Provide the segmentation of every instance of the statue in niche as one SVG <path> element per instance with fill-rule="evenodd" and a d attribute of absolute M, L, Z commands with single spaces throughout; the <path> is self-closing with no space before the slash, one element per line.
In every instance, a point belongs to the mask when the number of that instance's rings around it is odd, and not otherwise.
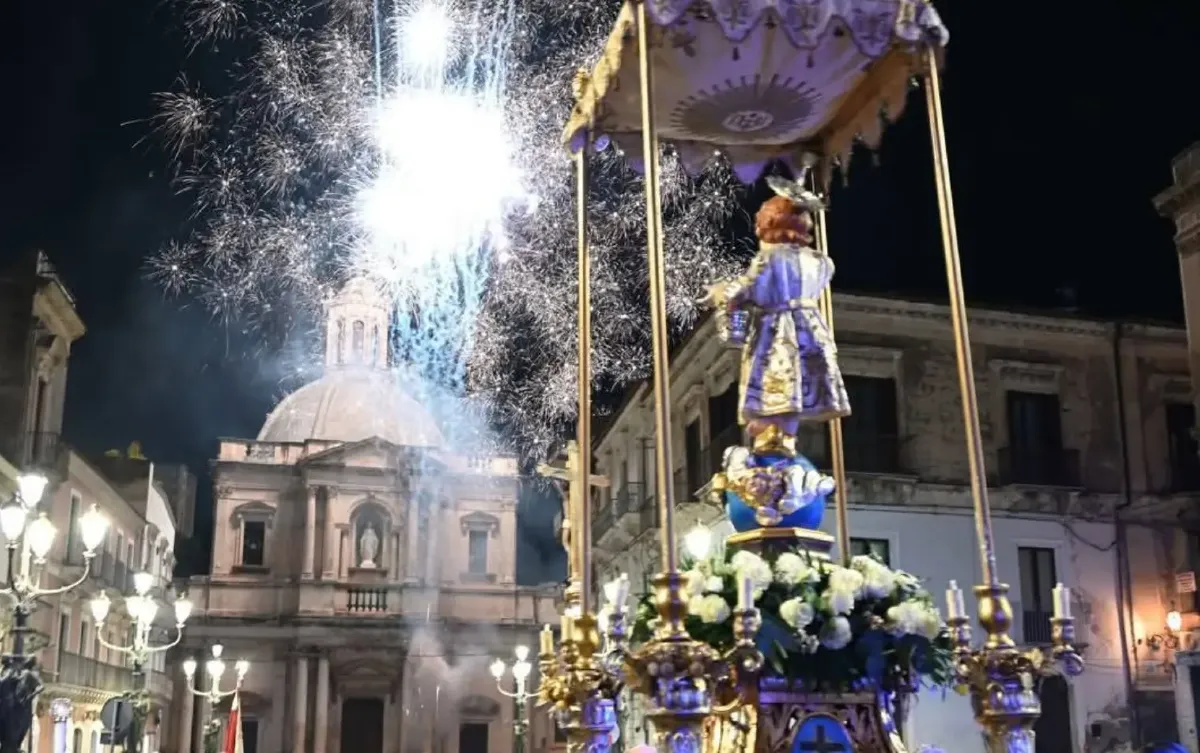
<path fill-rule="evenodd" d="M 850 407 L 837 359 L 837 348 L 819 308 L 819 299 L 834 274 L 834 264 L 826 253 L 813 247 L 814 212 L 823 207 L 821 199 L 803 187 L 803 176 L 796 182 L 775 178 L 768 179 L 775 196 L 764 203 L 756 215 L 755 229 L 760 248 L 744 275 L 712 286 L 707 299 L 716 309 L 718 329 L 723 339 L 742 350 L 739 386 L 739 419 L 757 445 L 765 442 L 790 455 L 795 453 L 795 437 L 801 421 L 825 421 L 850 415 Z"/>
<path fill-rule="evenodd" d="M 378 555 L 379 545 L 379 538 L 375 531 L 373 524 L 367 523 L 364 528 L 359 540 L 359 550 L 360 558 L 359 567 L 366 569 L 373 569 L 378 566 L 374 558 Z"/>

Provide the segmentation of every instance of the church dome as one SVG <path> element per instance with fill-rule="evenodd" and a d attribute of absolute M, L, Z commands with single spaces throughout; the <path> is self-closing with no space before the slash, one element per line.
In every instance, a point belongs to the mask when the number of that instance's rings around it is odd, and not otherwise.
<path fill-rule="evenodd" d="M 257 437 L 260 442 L 303 442 L 307 440 L 354 442 L 376 437 L 399 446 L 442 446 L 443 438 L 435 420 L 421 404 L 401 388 L 394 374 L 378 369 L 333 370 L 321 378 L 300 388 L 283 399 L 269 415 Z"/>

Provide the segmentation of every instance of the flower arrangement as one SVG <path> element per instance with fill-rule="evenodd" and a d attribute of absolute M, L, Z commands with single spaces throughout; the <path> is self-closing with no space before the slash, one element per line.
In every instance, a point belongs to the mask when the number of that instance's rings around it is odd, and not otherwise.
<path fill-rule="evenodd" d="M 748 583 L 764 623 L 758 637 L 770 673 L 797 683 L 814 692 L 845 692 L 872 687 L 888 691 L 908 689 L 918 682 L 947 688 L 953 681 L 953 660 L 949 635 L 932 598 L 913 574 L 891 569 L 872 557 L 854 557 L 849 568 L 808 557 L 805 553 L 787 552 L 765 558 L 746 550 L 684 563 L 689 610 L 688 629 L 692 636 L 722 650 L 733 645 L 732 608 L 740 584 Z M 639 603 L 631 637 L 636 643 L 650 639 L 656 618 L 650 597 Z"/>

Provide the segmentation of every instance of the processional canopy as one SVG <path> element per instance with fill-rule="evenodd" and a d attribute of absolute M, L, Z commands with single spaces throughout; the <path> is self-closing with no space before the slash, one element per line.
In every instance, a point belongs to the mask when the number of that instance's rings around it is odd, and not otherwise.
<path fill-rule="evenodd" d="M 902 114 L 911 76 L 923 67 L 922 53 L 929 47 L 942 48 L 949 35 L 931 4 L 923 0 L 644 0 L 652 25 L 650 37 L 657 136 L 675 147 L 686 170 L 698 174 L 716 150 L 725 153 L 741 181 L 754 182 L 769 162 L 781 159 L 797 169 L 805 152 L 822 156 L 826 177 L 832 160 L 847 157 L 857 139 L 876 147 L 888 122 Z M 577 102 L 565 129 L 564 142 L 573 153 L 585 143 L 588 134 L 613 140 L 636 167 L 642 160 L 642 126 L 635 2 L 626 2 L 591 74 L 577 83 Z"/>

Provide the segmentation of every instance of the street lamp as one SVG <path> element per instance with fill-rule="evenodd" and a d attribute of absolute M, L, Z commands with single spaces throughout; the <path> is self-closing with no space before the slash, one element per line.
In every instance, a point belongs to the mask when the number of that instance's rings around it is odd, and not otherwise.
<path fill-rule="evenodd" d="M 514 651 L 516 659 L 511 668 L 512 675 L 515 682 L 515 692 L 510 692 L 503 687 L 502 680 L 507 668 L 504 661 L 497 659 L 491 664 L 490 670 L 497 683 L 497 687 L 500 693 L 507 697 L 514 699 L 516 706 L 514 721 L 514 753 L 524 753 L 525 738 L 528 724 L 527 717 L 527 704 L 529 699 L 537 696 L 537 690 L 530 691 L 526 686 L 533 665 L 528 661 L 529 648 L 520 644 Z"/>
<path fill-rule="evenodd" d="M 151 592 L 155 577 L 148 572 L 138 572 L 133 577 L 135 595 L 124 598 L 127 613 L 134 619 L 133 639 L 129 645 L 111 643 L 104 636 L 104 623 L 111 609 L 111 601 L 104 591 L 92 599 L 90 606 L 95 623 L 97 640 L 107 649 L 132 657 L 134 686 L 125 696 L 133 711 L 133 717 L 124 746 L 127 753 L 140 753 L 143 724 L 150 708 L 150 696 L 145 687 L 143 671 L 145 664 L 151 655 L 165 651 L 178 644 L 182 636 L 182 629 L 192 611 L 192 603 L 182 595 L 174 602 L 175 637 L 165 644 L 154 645 L 151 640 L 151 633 L 159 606 Z"/>
<path fill-rule="evenodd" d="M 9 599 L 12 611 L 12 644 L 10 653 L 5 653 L 0 661 L 0 753 L 18 753 L 32 723 L 33 699 L 42 690 L 34 656 L 26 656 L 25 636 L 29 632 L 28 618 L 37 606 L 40 598 L 64 593 L 77 587 L 88 578 L 92 559 L 107 530 L 108 522 L 94 505 L 79 521 L 84 551 L 84 571 L 76 581 L 57 588 L 44 588 L 40 585 L 42 572 L 58 531 L 44 513 L 34 514 L 48 483 L 45 476 L 33 472 L 19 476 L 16 495 L 0 508 L 0 532 L 5 538 L 8 569 L 7 587 L 0 590 Z"/>
<path fill-rule="evenodd" d="M 221 690 L 221 680 L 227 667 L 222 659 L 223 649 L 222 644 L 214 644 L 211 648 L 211 657 L 204 666 L 209 677 L 209 689 L 205 691 L 195 689 L 192 684 L 198 665 L 196 659 L 190 657 L 183 662 L 183 669 L 188 681 L 188 688 L 191 693 L 199 697 L 208 699 L 211 704 L 215 705 L 223 698 L 234 694 L 239 690 L 250 667 L 250 663 L 246 660 L 238 660 L 235 664 L 236 679 L 234 688 L 227 690 Z"/>

